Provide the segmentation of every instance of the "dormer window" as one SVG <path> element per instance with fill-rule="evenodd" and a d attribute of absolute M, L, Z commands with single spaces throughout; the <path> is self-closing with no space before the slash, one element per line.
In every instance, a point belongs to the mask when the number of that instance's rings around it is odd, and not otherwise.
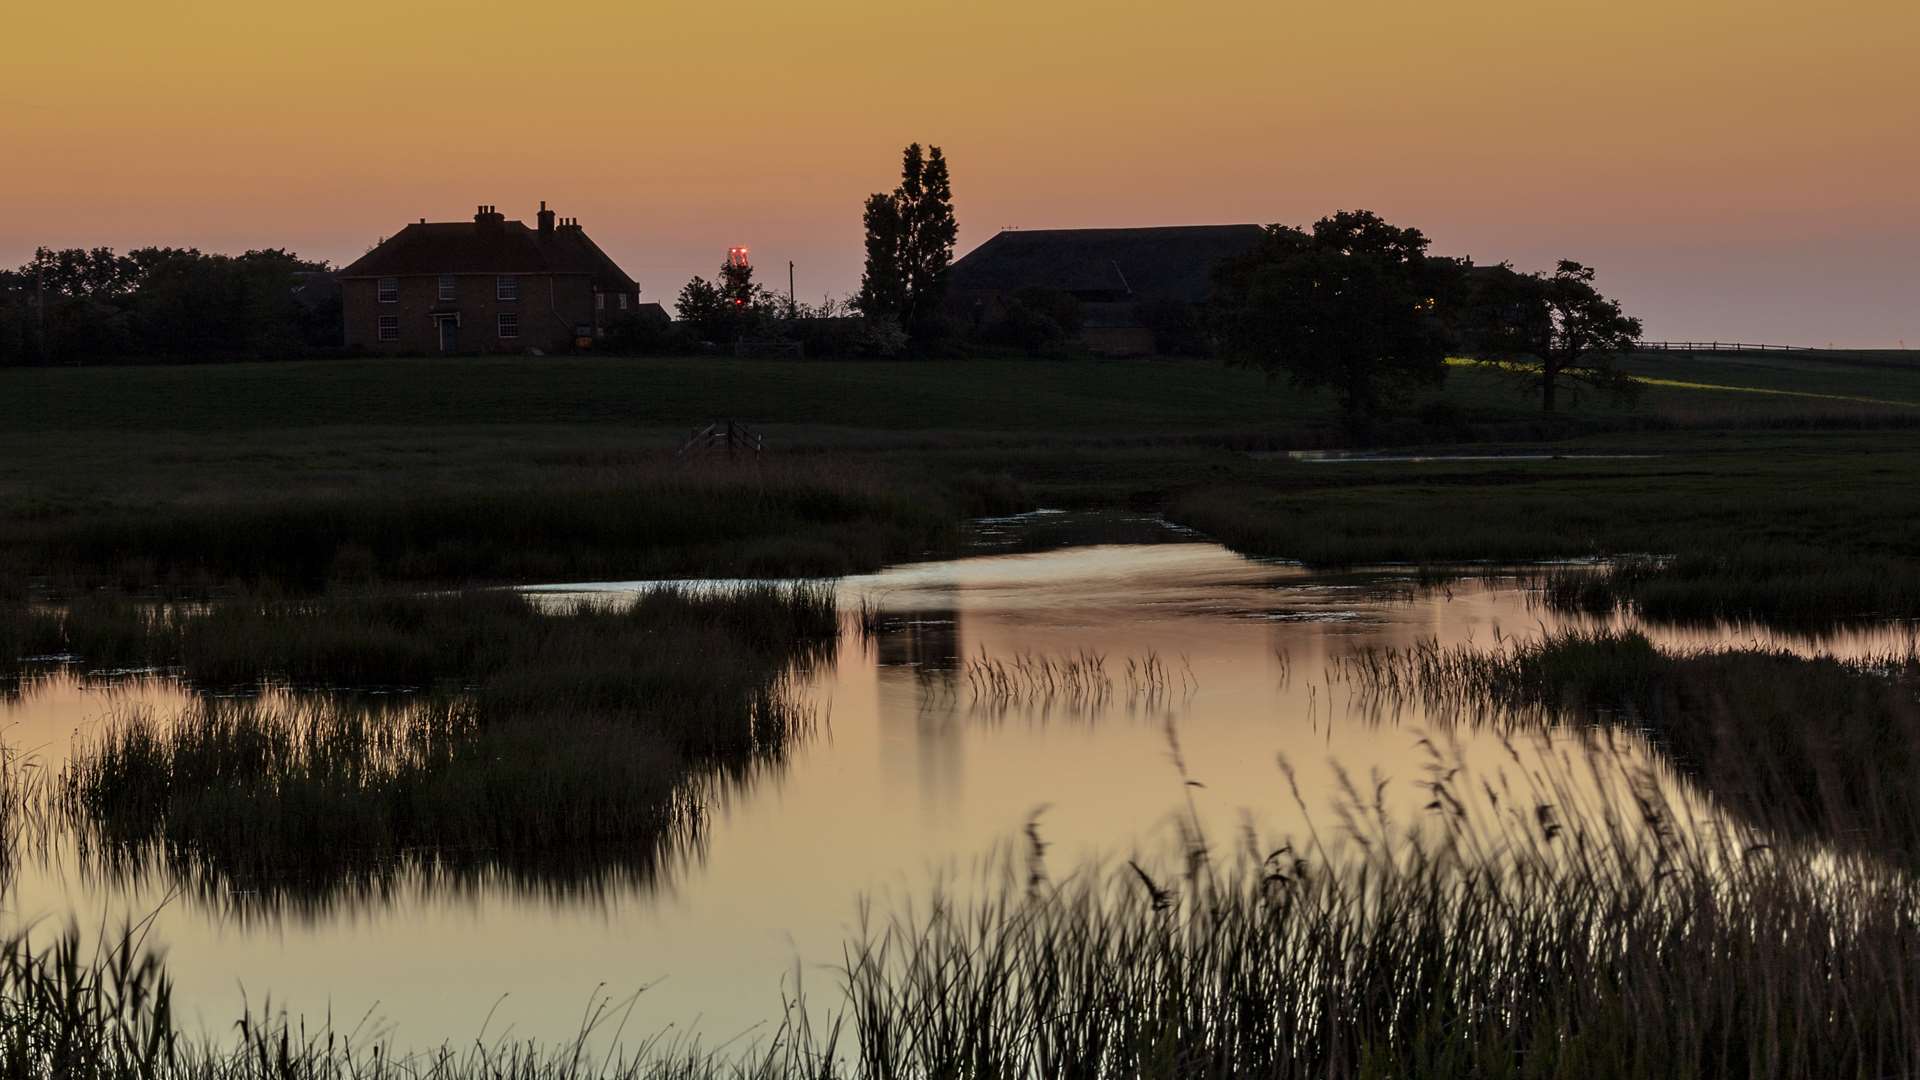
<path fill-rule="evenodd" d="M 455 301 L 457 297 L 457 280 L 454 274 L 441 274 L 438 279 L 438 299 L 443 302 Z"/>
<path fill-rule="evenodd" d="M 399 283 L 396 277 L 383 277 L 378 280 L 377 287 L 377 300 L 381 303 L 397 303 L 399 299 Z"/>
<path fill-rule="evenodd" d="M 519 286 L 517 276 L 509 275 L 501 275 L 496 278 L 496 301 L 513 302 L 519 300 Z"/>

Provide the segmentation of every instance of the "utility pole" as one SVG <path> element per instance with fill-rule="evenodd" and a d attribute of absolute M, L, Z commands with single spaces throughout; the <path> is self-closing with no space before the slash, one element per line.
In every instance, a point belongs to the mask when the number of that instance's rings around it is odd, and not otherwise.
<path fill-rule="evenodd" d="M 45 324 L 46 306 L 44 282 L 45 262 L 41 251 L 36 251 L 35 262 L 36 294 L 36 323 L 38 342 L 39 361 L 44 363 L 47 359 L 46 330 Z"/>
<path fill-rule="evenodd" d="M 794 285 L 794 262 L 790 259 L 789 264 L 789 320 L 797 318 L 797 310 L 796 295 Z"/>

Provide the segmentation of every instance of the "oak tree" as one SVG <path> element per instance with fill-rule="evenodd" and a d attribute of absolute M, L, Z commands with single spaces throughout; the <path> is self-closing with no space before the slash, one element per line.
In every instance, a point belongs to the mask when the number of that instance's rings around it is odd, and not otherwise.
<path fill-rule="evenodd" d="M 1441 382 L 1452 337 L 1447 320 L 1459 291 L 1460 263 L 1427 255 L 1428 240 L 1418 229 L 1393 226 L 1368 210 L 1341 212 L 1316 222 L 1310 231 L 1273 224 L 1252 251 L 1223 262 L 1216 270 L 1210 306 L 1218 348 L 1229 362 L 1258 367 L 1305 387 L 1331 389 L 1351 427 L 1360 432 L 1383 407 L 1417 388 Z"/>
<path fill-rule="evenodd" d="M 1519 273 L 1506 265 L 1476 269 L 1466 335 L 1469 349 L 1477 358 L 1505 362 L 1539 388 L 1543 412 L 1555 412 L 1563 385 L 1586 386 L 1623 398 L 1632 398 L 1638 385 L 1613 365 L 1618 357 L 1632 350 L 1642 334 L 1642 322 L 1625 314 L 1619 302 L 1601 294 L 1594 285 L 1595 270 L 1575 261 L 1561 259 L 1552 275 Z"/>

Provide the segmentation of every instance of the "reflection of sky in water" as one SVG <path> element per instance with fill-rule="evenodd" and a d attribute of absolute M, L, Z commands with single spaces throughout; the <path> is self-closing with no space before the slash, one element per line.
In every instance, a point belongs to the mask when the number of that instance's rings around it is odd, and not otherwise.
<path fill-rule="evenodd" d="M 831 723 L 782 770 L 717 803 L 703 858 L 659 890 L 625 889 L 561 902 L 510 890 L 426 891 L 403 884 L 396 896 L 311 917 L 237 923 L 184 896 L 169 903 L 152 938 L 169 950 L 180 1004 L 216 1031 L 238 1015 L 242 990 L 310 1015 L 385 1016 L 411 1045 L 470 1038 L 503 995 L 492 1029 L 551 1039 L 569 1036 L 594 986 L 644 993 L 628 1031 L 696 1022 L 712 1043 L 775 1015 L 797 959 L 831 964 L 866 892 L 899 898 L 922 891 L 932 872 L 960 870 L 1010 845 L 1036 807 L 1056 874 L 1087 858 L 1164 853 L 1189 790 L 1218 845 L 1232 847 L 1245 819 L 1265 838 L 1303 837 L 1305 822 L 1277 762 L 1284 754 L 1321 836 L 1336 836 L 1342 779 L 1370 795 L 1382 783 L 1381 809 L 1395 830 L 1419 825 L 1434 757 L 1419 741 L 1429 734 L 1442 763 L 1524 790 L 1546 784 L 1557 801 L 1595 798 L 1602 788 L 1578 766 L 1548 768 L 1541 755 L 1577 757 L 1570 735 L 1518 739 L 1524 770 L 1492 735 L 1431 727 L 1415 712 L 1386 717 L 1356 709 L 1351 687 L 1326 676 L 1340 657 L 1359 647 L 1492 641 L 1565 625 L 1512 584 L 1468 579 L 1441 591 L 1416 591 L 1405 573 L 1330 575 L 1249 560 L 1176 535 L 1171 543 L 1073 548 L 912 565 L 842 582 L 843 603 L 867 600 L 882 609 L 882 632 L 870 642 L 848 636 L 835 666 L 808 689 Z M 135 699 L 178 705 L 181 691 L 164 683 L 92 685 L 57 678 L 0 707 L 9 745 L 56 763 L 79 732 Z M 7 919 L 76 918 L 87 927 L 160 904 L 165 884 L 121 891 L 92 880 L 69 859 L 29 860 L 6 897 Z M 966 660 L 1070 655 L 1099 652 L 1115 685 L 1102 703 L 1061 693 L 984 701 L 967 680 Z M 1751 631 L 1656 631 L 1668 645 L 1759 644 L 1811 649 L 1815 644 Z M 1818 647 L 1853 655 L 1906 648 L 1903 632 L 1841 634 Z M 1124 665 L 1154 656 L 1173 674 L 1165 693 L 1130 693 Z M 1674 783 L 1633 739 L 1616 739 L 1612 750 L 1628 768 Z M 542 596 L 618 596 L 647 585 L 551 587 Z M 1185 788 L 1171 758 L 1168 730 L 1176 731 L 1189 775 L 1204 787 Z M 831 997 L 832 973 L 807 967 L 806 984 Z"/>

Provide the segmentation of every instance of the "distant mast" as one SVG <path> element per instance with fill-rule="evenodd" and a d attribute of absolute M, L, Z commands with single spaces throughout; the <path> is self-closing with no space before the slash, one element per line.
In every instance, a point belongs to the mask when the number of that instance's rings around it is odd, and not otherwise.
<path fill-rule="evenodd" d="M 750 279 L 751 273 L 750 251 L 746 245 L 729 247 L 727 257 L 725 278 L 726 292 L 731 294 L 733 306 L 741 308 L 745 307 L 751 295 Z"/>

